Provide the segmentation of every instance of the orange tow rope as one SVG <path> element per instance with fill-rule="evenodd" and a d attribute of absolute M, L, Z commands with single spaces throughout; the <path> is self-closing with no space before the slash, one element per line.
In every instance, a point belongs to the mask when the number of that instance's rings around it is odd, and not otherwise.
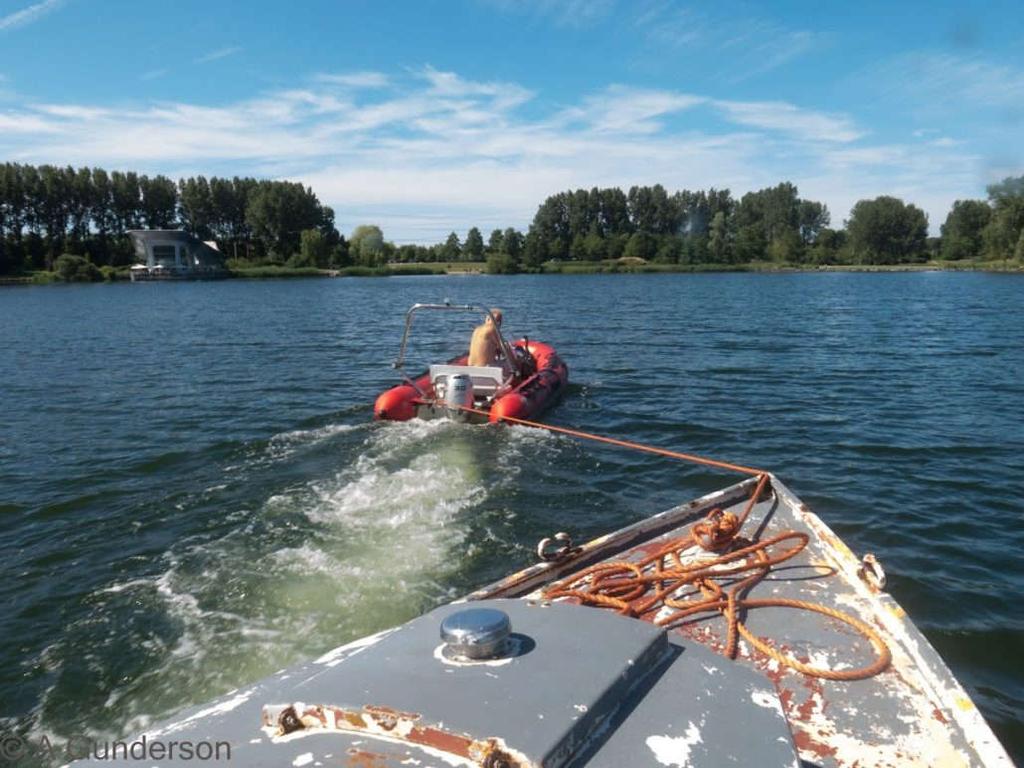
<path fill-rule="evenodd" d="M 726 643 L 722 653 L 731 659 L 736 657 L 739 635 L 761 653 L 802 674 L 825 679 L 849 681 L 868 678 L 885 670 L 891 662 L 890 649 L 872 626 L 850 615 L 817 603 L 785 598 L 755 599 L 744 596 L 769 573 L 772 567 L 793 558 L 808 545 L 809 535 L 791 529 L 763 541 L 751 542 L 739 536 L 740 530 L 770 482 L 768 471 L 510 416 L 500 416 L 502 421 L 758 477 L 756 486 L 740 517 L 715 507 L 704 520 L 694 524 L 688 535 L 669 540 L 659 551 L 637 562 L 617 561 L 597 563 L 545 588 L 544 598 L 573 598 L 582 604 L 610 608 L 628 616 L 647 619 L 666 628 L 692 621 L 699 614 L 718 612 L 727 618 Z M 844 623 L 861 633 L 876 650 L 876 661 L 862 668 L 837 670 L 812 666 L 781 652 L 749 630 L 740 617 L 744 610 L 763 607 L 788 607 L 822 614 Z M 685 564 L 682 553 L 696 546 L 719 555 Z M 489 412 L 464 406 L 455 406 L 464 411 L 486 416 Z M 786 542 L 788 547 L 776 555 L 768 551 Z"/>
<path fill-rule="evenodd" d="M 691 454 L 677 452 L 653 446 L 609 437 L 563 427 L 556 426 L 510 416 L 499 416 L 500 421 L 541 429 L 574 437 L 631 449 L 697 464 L 704 465 L 755 476 L 767 474 L 765 470 L 748 467 Z M 446 405 L 447 408 L 453 408 L 478 415 L 489 416 L 487 411 L 466 406 Z"/>

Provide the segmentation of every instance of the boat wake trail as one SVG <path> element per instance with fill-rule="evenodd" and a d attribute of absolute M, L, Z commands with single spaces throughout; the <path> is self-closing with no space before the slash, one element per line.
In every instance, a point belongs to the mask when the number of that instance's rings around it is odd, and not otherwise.
<path fill-rule="evenodd" d="M 273 517 L 301 514 L 309 534 L 299 546 L 280 547 L 269 554 L 269 571 L 288 575 L 270 595 L 282 605 L 318 613 L 324 609 L 347 628 L 358 624 L 359 630 L 345 633 L 354 635 L 376 627 L 385 616 L 410 615 L 453 595 L 442 584 L 456 571 L 469 524 L 462 515 L 488 497 L 479 466 L 467 440 L 469 427 L 438 421 L 390 425 L 374 430 L 357 460 L 327 480 L 317 481 L 269 499 L 264 512 Z M 340 633 L 341 626 L 329 639 L 334 643 Z"/>
<path fill-rule="evenodd" d="M 30 732 L 56 739 L 79 733 L 111 738 L 138 732 L 172 712 L 223 693 L 294 662 L 408 618 L 457 595 L 452 583 L 462 563 L 474 509 L 489 498 L 478 446 L 489 439 L 476 428 L 445 421 L 381 425 L 326 425 L 281 434 L 248 452 L 243 465 L 225 473 L 229 483 L 212 485 L 213 494 L 198 495 L 179 512 L 190 518 L 189 531 L 158 557 L 151 574 L 106 584 L 87 596 L 88 610 L 45 650 L 39 662 L 52 681 L 31 718 Z M 262 499 L 249 492 L 246 508 L 217 509 L 216 494 L 230 494 L 238 476 L 263 486 Z M 75 689 L 75 679 L 89 670 L 88 658 L 103 658 L 106 678 Z M 77 699 L 74 711 L 51 704 Z"/>

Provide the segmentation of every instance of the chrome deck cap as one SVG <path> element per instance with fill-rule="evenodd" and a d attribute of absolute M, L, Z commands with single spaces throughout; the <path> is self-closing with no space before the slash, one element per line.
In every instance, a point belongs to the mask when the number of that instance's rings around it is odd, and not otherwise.
<path fill-rule="evenodd" d="M 445 644 L 445 652 L 452 657 L 471 659 L 486 659 L 501 656 L 511 632 L 511 623 L 508 615 L 504 611 L 488 608 L 467 608 L 455 612 L 442 621 L 440 629 L 440 635 Z"/>

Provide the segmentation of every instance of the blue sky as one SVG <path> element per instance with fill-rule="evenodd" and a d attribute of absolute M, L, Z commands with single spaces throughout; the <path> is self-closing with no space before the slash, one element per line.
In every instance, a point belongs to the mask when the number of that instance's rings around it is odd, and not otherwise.
<path fill-rule="evenodd" d="M 303 180 L 336 209 L 340 229 L 375 221 L 397 242 L 436 241 L 453 229 L 526 226 L 544 196 L 567 188 L 661 183 L 670 189 L 727 187 L 737 194 L 791 179 L 805 197 L 825 201 L 839 226 L 857 199 L 882 194 L 899 195 L 927 210 L 935 234 L 954 199 L 983 196 L 986 183 L 1024 171 L 1024 3 L 1015 2 L 677 2 L 673 0 L 488 0 L 396 2 L 147 2 L 112 0 L 0 0 L 0 160 L 98 166 L 167 174 L 246 175 Z"/>

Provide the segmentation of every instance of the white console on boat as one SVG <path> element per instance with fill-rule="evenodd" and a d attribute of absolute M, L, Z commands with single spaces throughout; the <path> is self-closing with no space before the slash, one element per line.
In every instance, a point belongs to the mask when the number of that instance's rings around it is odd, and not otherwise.
<path fill-rule="evenodd" d="M 490 398 L 499 389 L 505 378 L 504 370 L 498 366 L 471 366 L 444 364 L 430 365 L 429 373 L 431 382 L 438 396 L 442 395 L 450 377 L 457 374 L 467 375 L 472 379 L 474 393 Z"/>

